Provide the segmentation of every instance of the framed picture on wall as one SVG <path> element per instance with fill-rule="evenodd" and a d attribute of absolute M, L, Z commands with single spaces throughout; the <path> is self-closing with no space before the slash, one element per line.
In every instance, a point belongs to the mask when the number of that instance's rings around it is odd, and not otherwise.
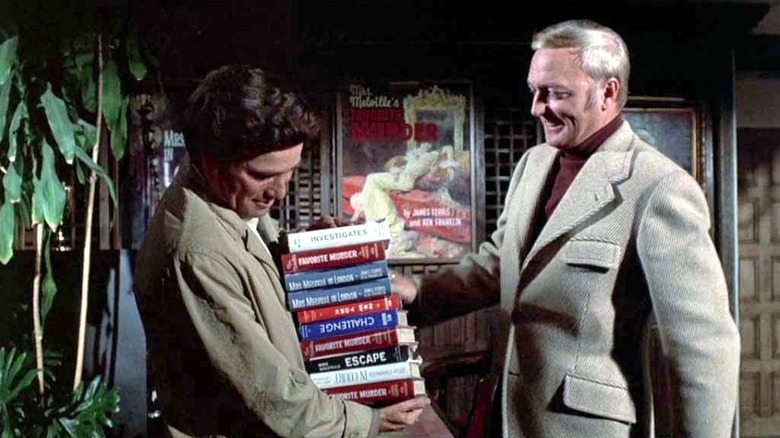
<path fill-rule="evenodd" d="M 341 215 L 356 223 L 364 221 L 385 221 L 389 223 L 392 237 L 388 249 L 388 258 L 395 263 L 455 263 L 475 246 L 473 156 L 474 134 L 472 86 L 468 81 L 410 82 L 386 82 L 346 81 L 339 87 L 338 96 L 336 138 L 337 207 Z"/>
<path fill-rule="evenodd" d="M 700 111 L 696 106 L 674 101 L 630 99 L 623 111 L 623 118 L 628 122 L 639 137 L 654 146 L 689 172 L 702 184 L 704 175 L 703 170 L 703 140 Z"/>

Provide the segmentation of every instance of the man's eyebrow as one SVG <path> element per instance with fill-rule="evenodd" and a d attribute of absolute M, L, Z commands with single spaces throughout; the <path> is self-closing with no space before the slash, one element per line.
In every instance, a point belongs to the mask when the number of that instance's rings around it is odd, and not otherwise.
<path fill-rule="evenodd" d="M 293 166 L 288 168 L 272 169 L 271 168 L 259 169 L 249 166 L 246 167 L 247 171 L 253 174 L 257 175 L 261 175 L 272 176 L 284 173 L 288 171 L 297 169 L 303 167 L 303 159 Z"/>

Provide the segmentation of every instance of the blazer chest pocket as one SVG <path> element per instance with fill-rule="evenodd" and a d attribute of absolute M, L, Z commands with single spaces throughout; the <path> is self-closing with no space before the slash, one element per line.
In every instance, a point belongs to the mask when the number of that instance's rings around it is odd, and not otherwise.
<path fill-rule="evenodd" d="M 583 378 L 569 374 L 567 374 L 564 381 L 563 396 L 563 402 L 565 406 L 576 411 L 629 424 L 636 424 L 636 408 L 628 390 L 624 388 Z"/>
<path fill-rule="evenodd" d="M 564 245 L 562 253 L 563 260 L 567 265 L 589 267 L 604 271 L 617 268 L 621 258 L 621 247 L 614 243 L 604 241 L 588 240 L 571 240 Z"/>

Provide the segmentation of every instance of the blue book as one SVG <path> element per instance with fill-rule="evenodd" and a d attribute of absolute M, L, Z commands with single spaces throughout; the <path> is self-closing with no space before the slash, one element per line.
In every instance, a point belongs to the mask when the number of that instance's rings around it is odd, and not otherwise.
<path fill-rule="evenodd" d="M 352 334 L 389 328 L 393 328 L 407 325 L 406 311 L 395 309 L 361 315 L 357 315 L 305 324 L 299 325 L 298 330 L 299 336 L 301 341 L 308 341 L 337 336 Z"/>
<path fill-rule="evenodd" d="M 318 307 L 353 301 L 363 300 L 391 295 L 391 281 L 389 277 L 379 279 L 372 280 L 341 286 L 326 288 L 311 289 L 287 294 L 287 302 L 289 310 L 294 311 L 306 308 Z"/>
<path fill-rule="evenodd" d="M 337 268 L 312 271 L 306 271 L 295 273 L 286 274 L 284 277 L 285 287 L 288 292 L 294 292 L 304 290 L 342 285 L 381 278 L 389 276 L 388 260 L 380 260 L 373 262 Z"/>

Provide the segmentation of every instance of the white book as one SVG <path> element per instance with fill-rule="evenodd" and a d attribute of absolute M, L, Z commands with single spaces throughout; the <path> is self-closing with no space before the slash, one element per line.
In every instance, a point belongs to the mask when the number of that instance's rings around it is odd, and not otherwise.
<path fill-rule="evenodd" d="M 380 222 L 366 222 L 361 224 L 292 233 L 287 235 L 288 248 L 290 253 L 322 249 L 347 245 L 360 244 L 377 241 L 384 241 L 390 239 L 390 232 L 388 223 L 385 221 Z"/>
<path fill-rule="evenodd" d="M 420 369 L 421 359 L 414 359 L 408 361 L 368 366 L 357 368 L 311 373 L 310 376 L 312 380 L 318 388 L 323 389 L 353 385 L 365 383 L 378 382 L 411 378 L 420 378 L 421 374 Z"/>

